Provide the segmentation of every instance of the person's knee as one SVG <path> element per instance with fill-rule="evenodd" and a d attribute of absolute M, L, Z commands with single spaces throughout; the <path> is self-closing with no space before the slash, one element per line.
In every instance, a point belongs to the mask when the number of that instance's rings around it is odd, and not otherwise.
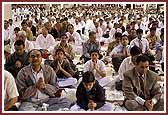
<path fill-rule="evenodd" d="M 132 111 L 139 111 L 142 107 L 143 106 L 139 104 L 139 103 L 134 100 L 128 100 L 125 102 L 125 106 L 127 110 Z"/>
<path fill-rule="evenodd" d="M 162 97 L 156 104 L 155 106 L 154 104 L 154 109 L 152 110 L 157 111 L 164 111 L 164 99 Z"/>
<path fill-rule="evenodd" d="M 81 108 L 76 104 L 74 105 L 70 108 L 70 111 L 80 111 Z"/>

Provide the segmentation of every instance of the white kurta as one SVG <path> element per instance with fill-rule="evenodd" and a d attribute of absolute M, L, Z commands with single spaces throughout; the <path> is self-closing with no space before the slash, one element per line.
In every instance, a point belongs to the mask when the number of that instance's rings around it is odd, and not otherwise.
<path fill-rule="evenodd" d="M 45 49 L 49 51 L 50 52 L 52 52 L 54 49 L 55 44 L 55 40 L 53 36 L 50 34 L 47 35 L 46 38 L 41 34 L 37 36 L 39 37 L 36 38 L 35 48 L 38 49 Z"/>

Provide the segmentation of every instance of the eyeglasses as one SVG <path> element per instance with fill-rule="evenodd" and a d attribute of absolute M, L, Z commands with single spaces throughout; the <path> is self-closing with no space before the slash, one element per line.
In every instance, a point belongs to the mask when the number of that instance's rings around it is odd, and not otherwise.
<path fill-rule="evenodd" d="M 37 55 L 32 55 L 29 57 L 33 58 L 37 57 L 38 58 L 43 57 L 39 54 L 35 54 Z"/>

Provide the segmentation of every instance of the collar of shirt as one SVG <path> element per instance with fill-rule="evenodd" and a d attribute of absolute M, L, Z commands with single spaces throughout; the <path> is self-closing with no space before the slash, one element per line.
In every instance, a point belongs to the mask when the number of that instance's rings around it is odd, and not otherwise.
<path fill-rule="evenodd" d="M 145 79 L 145 75 L 143 74 L 144 75 L 139 75 L 141 74 L 137 72 L 138 77 L 142 77 L 140 78 L 144 80 Z"/>
<path fill-rule="evenodd" d="M 64 61 L 63 59 L 60 63 L 60 65 L 62 65 Z"/>
<path fill-rule="evenodd" d="M 43 79 L 44 82 L 43 70 L 41 68 L 39 72 L 35 72 L 32 67 L 31 65 L 31 67 L 32 73 L 34 77 L 36 82 L 37 82 L 40 77 Z"/>

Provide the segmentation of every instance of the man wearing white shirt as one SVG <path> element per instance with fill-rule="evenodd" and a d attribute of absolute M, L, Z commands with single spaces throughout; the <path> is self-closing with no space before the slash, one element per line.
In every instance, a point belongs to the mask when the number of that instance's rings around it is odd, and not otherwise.
<path fill-rule="evenodd" d="M 135 45 L 141 48 L 142 49 L 142 53 L 148 53 L 149 49 L 150 51 L 149 47 L 149 43 L 147 39 L 143 38 L 142 39 L 143 31 L 142 29 L 138 29 L 136 30 L 137 36 L 138 37 L 134 39 L 130 42 L 130 46 L 133 47 Z"/>
<path fill-rule="evenodd" d="M 74 31 L 74 26 L 71 24 L 70 24 L 67 26 L 68 32 L 66 33 L 69 39 L 69 43 L 73 46 L 75 47 L 73 47 L 75 52 L 82 53 L 80 52 L 79 52 L 79 48 L 82 52 L 82 40 L 78 32 Z"/>
<path fill-rule="evenodd" d="M 106 85 L 111 81 L 109 77 L 106 77 L 106 68 L 104 62 L 98 59 L 100 55 L 99 50 L 93 50 L 90 52 L 91 58 L 91 59 L 87 61 L 84 65 L 84 71 L 82 72 L 92 71 L 96 79 L 97 81 L 98 79 L 98 81 L 102 87 Z"/>
<path fill-rule="evenodd" d="M 9 27 L 9 24 L 7 20 L 5 20 L 4 23 L 4 44 L 6 45 L 10 43 L 10 40 L 11 34 L 8 27 Z"/>
<path fill-rule="evenodd" d="M 43 27 L 42 30 L 42 34 L 38 35 L 38 38 L 37 36 L 36 41 L 35 48 L 40 49 L 46 50 L 51 53 L 54 49 L 55 44 L 55 40 L 53 36 L 50 34 L 48 34 L 48 32 L 47 28 Z"/>
<path fill-rule="evenodd" d="M 121 39 L 121 44 L 120 44 L 114 48 L 110 54 L 109 54 L 112 59 L 112 63 L 114 66 L 115 71 L 118 72 L 119 67 L 121 63 L 124 59 L 130 55 L 129 50 L 130 50 L 130 46 L 128 44 L 128 37 L 125 35 L 123 35 Z"/>
<path fill-rule="evenodd" d="M 138 55 L 139 55 L 143 52 L 142 51 L 139 47 L 135 46 L 134 46 L 130 49 L 130 54 L 132 55 L 128 57 L 123 60 L 119 68 L 119 72 L 118 70 L 119 75 L 119 79 L 122 80 L 124 79 L 123 73 L 124 73 L 129 70 L 133 69 L 135 66 L 136 62 L 135 62 Z"/>
<path fill-rule="evenodd" d="M 9 111 L 14 110 L 12 111 L 16 110 L 16 108 L 14 104 L 18 101 L 18 97 L 19 95 L 16 85 L 15 80 L 11 73 L 7 72 L 9 71 L 4 70 L 4 109 L 5 111 Z"/>
<path fill-rule="evenodd" d="M 9 24 L 9 28 L 8 26 L 10 33 L 10 34 L 14 34 L 14 29 L 16 26 L 17 25 L 13 24 L 13 20 L 11 19 L 8 20 Z"/>
<path fill-rule="evenodd" d="M 101 38 L 103 34 L 102 28 L 100 26 L 99 22 L 96 22 L 94 23 L 95 27 L 93 30 L 95 33 L 96 31 L 96 39 L 99 41 Z"/>
<path fill-rule="evenodd" d="M 128 57 L 123 60 L 120 66 L 118 71 L 119 75 L 114 81 L 115 81 L 115 88 L 118 90 L 122 90 L 122 85 L 124 78 L 123 74 L 127 71 L 133 69 L 134 68 L 136 64 L 136 60 L 137 56 L 139 56 L 142 52 L 142 51 L 139 47 L 135 46 L 134 46 L 130 49 L 130 54 L 132 55 Z"/>
<path fill-rule="evenodd" d="M 81 22 L 80 24 L 78 18 L 75 19 L 74 30 L 76 32 L 78 30 L 82 31 L 82 27 Z"/>

